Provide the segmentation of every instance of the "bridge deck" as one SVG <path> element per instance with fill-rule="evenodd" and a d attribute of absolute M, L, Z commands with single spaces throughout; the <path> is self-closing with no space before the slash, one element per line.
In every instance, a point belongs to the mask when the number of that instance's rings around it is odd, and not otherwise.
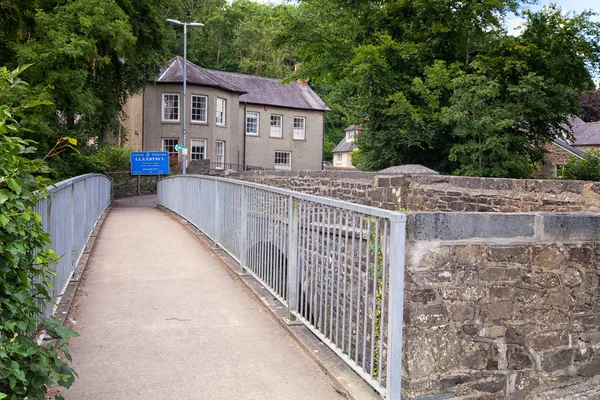
<path fill-rule="evenodd" d="M 332 399 L 341 398 L 325 375 L 285 332 L 199 242 L 185 229 L 153 206 L 156 199 L 148 196 L 116 203 L 105 220 L 89 262 L 85 280 L 81 283 L 72 319 L 81 336 L 71 341 L 74 365 L 79 376 L 72 388 L 64 393 L 66 399 L 76 400 L 115 399 Z"/>

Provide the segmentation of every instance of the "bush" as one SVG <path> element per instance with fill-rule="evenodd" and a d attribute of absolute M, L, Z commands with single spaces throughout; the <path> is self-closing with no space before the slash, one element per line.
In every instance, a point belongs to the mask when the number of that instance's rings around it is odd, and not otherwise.
<path fill-rule="evenodd" d="M 73 383 L 75 374 L 65 360 L 70 361 L 69 350 L 65 340 L 76 334 L 73 330 L 61 326 L 56 319 L 44 320 L 40 308 L 43 301 L 52 301 L 49 292 L 53 272 L 49 267 L 57 255 L 47 247 L 50 243 L 50 235 L 42 230 L 41 216 L 34 211 L 37 201 L 47 196 L 47 189 L 51 182 L 42 176 L 50 171 L 44 161 L 27 159 L 36 151 L 32 141 L 12 136 L 20 133 L 24 109 L 36 105 L 35 101 L 25 106 L 10 106 L 0 102 L 0 399 L 18 400 L 26 398 L 30 400 L 44 399 L 49 386 L 56 384 L 67 387 Z M 7 93 L 25 90 L 28 86 L 17 77 L 24 68 L 10 72 L 4 66 L 0 70 L 0 100 Z M 44 330 L 52 339 L 49 343 L 41 346 L 35 340 Z"/>
<path fill-rule="evenodd" d="M 564 166 L 562 175 L 564 179 L 595 181 L 600 181 L 600 149 L 594 149 L 585 152 L 582 159 L 578 159 L 571 157 L 570 161 Z"/>
<path fill-rule="evenodd" d="M 95 156 L 98 163 L 102 166 L 105 171 L 129 171 L 131 167 L 130 164 L 130 152 L 131 152 L 136 150 L 129 148 L 124 148 L 113 146 L 101 146 Z"/>

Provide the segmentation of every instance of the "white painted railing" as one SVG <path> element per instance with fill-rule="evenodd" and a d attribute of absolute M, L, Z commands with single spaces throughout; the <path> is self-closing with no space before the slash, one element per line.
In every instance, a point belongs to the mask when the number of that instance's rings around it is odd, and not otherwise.
<path fill-rule="evenodd" d="M 61 181 L 47 191 L 51 194 L 46 198 L 38 201 L 34 211 L 42 216 L 42 228 L 50 234 L 52 242 L 50 246 L 60 258 L 57 263 L 51 265 L 51 269 L 55 271 L 52 281 L 54 287 L 50 294 L 54 300 L 43 305 L 44 316 L 49 317 L 54 313 L 57 303 L 64 292 L 71 278 L 88 240 L 98 220 L 111 201 L 111 179 L 105 175 L 97 174 L 88 174 Z"/>
<path fill-rule="evenodd" d="M 240 263 L 242 273 L 250 273 L 289 308 L 289 315 L 303 323 L 384 397 L 400 400 L 404 278 L 405 214 L 236 180 L 206 176 L 186 176 L 168 177 L 158 182 L 158 204 L 179 214 L 200 229 Z"/>

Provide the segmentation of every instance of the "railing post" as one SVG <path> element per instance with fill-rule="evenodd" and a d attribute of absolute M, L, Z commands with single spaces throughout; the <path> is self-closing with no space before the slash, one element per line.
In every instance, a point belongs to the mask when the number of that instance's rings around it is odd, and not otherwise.
<path fill-rule="evenodd" d="M 293 323 L 296 319 L 293 313 L 298 311 L 298 251 L 299 211 L 299 200 L 290 194 L 289 198 L 288 225 L 287 264 L 288 268 L 287 274 L 288 288 L 287 292 L 288 294 L 288 323 Z"/>
<path fill-rule="evenodd" d="M 247 217 L 248 212 L 247 197 L 247 186 L 242 184 L 241 191 L 240 218 L 241 219 L 240 240 L 240 274 L 245 274 L 247 266 L 247 250 L 248 240 Z"/>
<path fill-rule="evenodd" d="M 214 230 L 214 235 L 215 243 L 219 246 L 220 238 L 220 220 L 221 222 L 220 213 L 220 204 L 219 181 L 215 179 L 215 186 L 214 184 L 215 192 L 215 210 L 213 222 Z"/>
<path fill-rule="evenodd" d="M 388 337 L 387 366 L 386 399 L 391 400 L 401 400 L 402 362 L 402 347 L 404 296 L 404 272 L 405 260 L 406 218 L 405 214 L 397 213 L 391 219 L 391 231 L 389 247 L 390 251 L 389 290 Z"/>

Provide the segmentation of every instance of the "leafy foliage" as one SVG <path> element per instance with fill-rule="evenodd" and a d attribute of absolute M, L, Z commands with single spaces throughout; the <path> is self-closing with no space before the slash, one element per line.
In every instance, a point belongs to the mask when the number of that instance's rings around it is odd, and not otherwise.
<path fill-rule="evenodd" d="M 589 90 L 581 93 L 579 97 L 579 103 L 582 110 L 580 116 L 581 119 L 586 122 L 593 122 L 600 121 L 600 90 Z"/>
<path fill-rule="evenodd" d="M 600 181 L 600 149 L 592 149 L 584 153 L 582 159 L 576 159 L 573 156 L 567 164 L 563 166 L 562 177 L 568 179 L 594 181 Z"/>
<path fill-rule="evenodd" d="M 36 151 L 32 141 L 16 137 L 22 128 L 20 121 L 25 107 L 12 107 L 0 101 L 0 294 L 0 384 L 0 399 L 44 399 L 48 386 L 56 384 L 69 387 L 74 379 L 74 372 L 65 360 L 70 360 L 69 350 L 65 341 L 77 333 L 61 326 L 56 319 L 44 320 L 39 307 L 43 301 L 52 301 L 48 291 L 51 286 L 52 272 L 49 267 L 57 255 L 47 247 L 50 243 L 50 237 L 42 228 L 40 215 L 34 211 L 37 200 L 48 196 L 47 189 L 51 182 L 42 176 L 50 171 L 43 160 L 27 158 Z M 28 85 L 18 77 L 23 68 L 10 72 L 4 66 L 0 70 L 0 100 L 9 92 L 22 92 Z M 44 329 L 54 340 L 40 347 L 34 340 Z M 37 104 L 30 103 L 29 108 Z"/>
<path fill-rule="evenodd" d="M 123 148 L 112 146 L 101 146 L 95 157 L 105 171 L 129 171 L 131 166 L 130 163 L 130 153 L 135 150 L 128 148 Z"/>
<path fill-rule="evenodd" d="M 329 105 L 342 104 L 345 122 L 366 124 L 366 130 L 357 141 L 360 150 L 354 158 L 362 169 L 375 170 L 398 164 L 420 163 L 440 171 L 470 175 L 526 177 L 531 164 L 543 159 L 543 144 L 560 135 L 568 135 L 564 128 L 569 116 L 579 113 L 576 93 L 592 88 L 591 71 L 598 71 L 600 56 L 600 24 L 591 21 L 592 12 L 566 16 L 560 9 L 547 8 L 539 12 L 524 12 L 524 32 L 518 37 L 509 36 L 501 25 L 507 12 L 518 12 L 527 1 L 498 0 L 482 2 L 468 1 L 424 1 L 350 2 L 343 0 L 304 0 L 285 22 L 277 40 L 292 47 L 302 63 L 302 70 L 296 74 L 311 77 L 314 87 L 331 87 L 326 99 Z"/>

